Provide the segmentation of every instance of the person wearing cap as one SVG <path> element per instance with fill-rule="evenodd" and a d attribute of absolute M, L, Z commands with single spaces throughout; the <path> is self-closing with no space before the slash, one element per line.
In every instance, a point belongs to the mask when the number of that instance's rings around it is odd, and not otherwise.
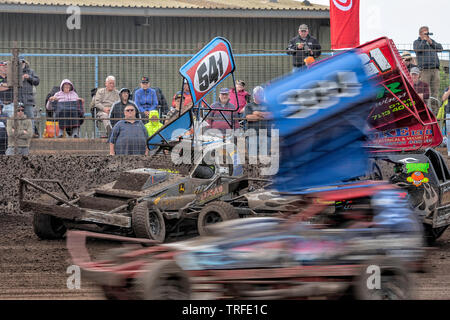
<path fill-rule="evenodd" d="M 125 106 L 129 104 L 134 105 L 136 109 L 136 112 L 137 118 L 140 118 L 141 116 L 138 108 L 133 101 L 130 100 L 131 91 L 127 88 L 122 88 L 119 92 L 119 94 L 120 100 L 114 103 L 112 106 L 109 114 L 110 122 L 111 127 L 113 128 L 116 123 L 121 119 L 125 118 L 124 112 Z"/>
<path fill-rule="evenodd" d="M 179 115 L 179 109 L 182 97 L 183 97 L 181 91 L 178 91 L 175 95 L 172 104 L 172 106 L 166 116 L 165 124 L 169 123 L 174 118 Z M 187 105 L 184 100 L 183 104 L 182 102 L 181 113 L 183 113 L 192 106 L 192 99 Z"/>
<path fill-rule="evenodd" d="M 134 101 L 139 109 L 140 112 L 143 119 L 148 119 L 150 111 L 155 109 L 158 105 L 158 101 L 157 96 L 155 90 L 150 88 L 149 77 L 143 76 L 141 79 L 141 88 L 137 90 L 134 97 Z"/>
<path fill-rule="evenodd" d="M 38 86 L 40 82 L 40 79 L 33 69 L 31 69 L 28 60 L 27 62 L 21 54 L 19 57 L 21 63 L 22 71 L 22 85 L 19 89 L 19 101 L 24 104 L 25 113 L 28 118 L 31 119 L 35 117 L 35 94 L 33 88 L 34 86 Z M 34 132 L 34 137 L 40 137 L 34 120 L 32 120 Z"/>
<path fill-rule="evenodd" d="M 91 102 L 90 107 L 96 111 L 96 117 L 101 118 L 106 131 L 108 137 L 111 130 L 110 122 L 106 119 L 109 117 L 110 110 L 113 104 L 120 99 L 119 95 L 119 91 L 115 88 L 116 80 L 114 76 L 110 75 L 105 80 L 105 87 L 98 89 L 94 97 Z"/>
<path fill-rule="evenodd" d="M 192 97 L 190 93 L 190 89 L 186 79 L 184 79 L 183 90 L 183 106 L 190 105 L 192 102 Z M 174 96 L 172 100 L 172 107 L 179 108 L 179 100 L 177 105 L 175 102 L 175 97 L 179 94 L 177 93 L 181 93 L 179 90 Z"/>
<path fill-rule="evenodd" d="M 7 119 L 8 147 L 4 155 L 13 155 L 17 154 L 22 155 L 28 155 L 29 151 L 30 143 L 33 136 L 33 130 L 32 121 L 28 119 L 24 112 L 25 111 L 23 103 L 19 103 L 17 110 L 16 119 L 17 126 L 14 130 L 14 119 Z M 17 146 L 17 148 L 14 147 Z"/>
<path fill-rule="evenodd" d="M 254 147 L 259 144 L 259 138 L 261 130 L 266 130 L 267 134 L 267 155 L 270 151 L 270 144 L 272 123 L 271 120 L 271 114 L 268 110 L 267 106 L 263 104 L 264 100 L 264 89 L 260 86 L 258 86 L 253 89 L 253 101 L 245 106 L 245 111 L 244 115 L 247 121 L 246 129 L 248 130 L 249 135 L 248 141 L 255 140 L 256 138 L 256 144 L 247 143 L 247 147 L 249 154 L 254 156 L 257 155 L 258 150 Z"/>
<path fill-rule="evenodd" d="M 230 103 L 230 90 L 227 88 L 221 88 L 219 94 L 219 100 L 212 104 L 211 107 L 213 109 L 225 109 L 231 111 L 222 111 L 222 113 L 218 111 L 213 111 L 207 116 L 207 121 L 209 128 L 218 130 L 225 135 L 227 129 L 239 129 L 239 124 L 238 120 L 233 120 L 233 128 L 230 127 L 231 121 L 231 117 L 233 113 L 233 119 L 236 119 L 237 117 L 236 107 Z M 226 121 L 224 117 L 227 119 Z"/>
<path fill-rule="evenodd" d="M 413 63 L 413 59 L 411 53 L 407 51 L 405 51 L 401 56 L 403 62 L 407 68 L 410 73 L 411 69 L 411 68 L 415 67 L 419 67 L 417 65 Z"/>
<path fill-rule="evenodd" d="M 440 86 L 440 62 L 437 53 L 443 51 L 442 44 L 438 43 L 434 40 L 430 38 L 429 29 L 426 25 L 419 28 L 419 37 L 413 42 L 413 47 L 416 54 L 418 67 L 420 68 L 422 81 L 430 85 L 430 93 L 432 97 L 437 98 L 439 94 Z M 435 99 L 432 103 L 433 110 L 438 108 Z"/>
<path fill-rule="evenodd" d="M 410 73 L 413 81 L 414 89 L 425 103 L 427 106 L 428 104 L 428 100 L 430 97 L 430 89 L 428 84 L 422 81 L 421 80 L 421 73 L 418 67 L 412 67 Z M 433 107 L 432 109 L 435 115 L 437 115 L 437 110 L 433 110 L 435 109 Z"/>
<path fill-rule="evenodd" d="M 242 113 L 244 108 L 246 104 L 250 102 L 250 99 L 251 95 L 245 89 L 245 82 L 241 80 L 237 80 L 239 81 L 236 81 L 236 91 L 234 87 L 230 89 L 230 103 L 235 106 L 238 107 L 238 113 Z M 236 94 L 237 96 L 237 101 L 236 98 Z"/>
<path fill-rule="evenodd" d="M 287 54 L 292 55 L 293 67 L 293 71 L 297 70 L 305 65 L 304 61 L 306 57 L 311 56 L 315 58 L 319 57 L 321 54 L 321 46 L 317 40 L 317 39 L 309 35 L 309 27 L 305 24 L 300 24 L 298 31 L 298 35 L 290 40 L 287 49 Z"/>

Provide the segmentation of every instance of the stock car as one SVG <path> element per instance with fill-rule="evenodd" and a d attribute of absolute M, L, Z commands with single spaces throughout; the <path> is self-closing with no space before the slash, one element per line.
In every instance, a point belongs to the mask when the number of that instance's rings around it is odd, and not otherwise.
<path fill-rule="evenodd" d="M 411 297 L 412 290 L 410 273 L 418 269 L 423 258 L 422 239 L 419 221 L 407 204 L 406 192 L 385 182 L 365 182 L 355 184 L 332 187 L 328 190 L 311 193 L 302 215 L 291 215 L 287 218 L 269 217 L 239 219 L 221 222 L 209 227 L 209 235 L 179 242 L 160 244 L 154 241 L 79 231 L 69 231 L 67 239 L 67 245 L 73 263 L 81 267 L 83 276 L 101 286 L 107 298 L 112 299 L 282 299 L 303 299 L 313 297 L 337 298 L 349 296 L 359 299 L 406 299 Z M 101 254 L 97 260 L 91 260 L 85 238 L 109 239 L 123 244 Z M 368 268 L 379 267 L 380 286 L 372 288 L 367 286 L 369 276 L 373 274 Z M 304 223 L 305 213 L 309 217 L 323 215 L 325 224 Z M 332 217 L 328 214 L 330 207 L 336 212 Z M 337 200 L 347 198 L 345 205 Z"/>

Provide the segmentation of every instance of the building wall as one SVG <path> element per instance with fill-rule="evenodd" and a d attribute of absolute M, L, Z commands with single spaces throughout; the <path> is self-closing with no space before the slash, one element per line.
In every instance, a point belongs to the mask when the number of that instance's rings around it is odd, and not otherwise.
<path fill-rule="evenodd" d="M 2 31 L 1 40 L 6 41 L 16 40 L 29 42 L 46 43 L 50 46 L 73 48 L 75 44 L 82 44 L 88 46 L 94 46 L 103 44 L 109 47 L 113 44 L 117 47 L 124 47 L 128 44 L 141 44 L 150 48 L 153 43 L 161 46 L 157 49 L 174 48 L 192 48 L 192 45 L 203 44 L 218 35 L 228 38 L 233 45 L 244 48 L 249 45 L 259 48 L 281 49 L 279 45 L 285 45 L 291 37 L 295 36 L 299 24 L 305 23 L 310 26 L 311 34 L 317 37 L 322 44 L 329 44 L 329 32 L 318 31 L 321 25 L 329 28 L 329 19 L 290 19 L 262 18 L 207 18 L 149 17 L 147 26 L 138 26 L 146 22 L 145 18 L 141 17 L 85 16 L 81 15 L 81 30 L 68 30 L 66 26 L 67 15 L 25 14 L 0 13 L 0 27 Z"/>

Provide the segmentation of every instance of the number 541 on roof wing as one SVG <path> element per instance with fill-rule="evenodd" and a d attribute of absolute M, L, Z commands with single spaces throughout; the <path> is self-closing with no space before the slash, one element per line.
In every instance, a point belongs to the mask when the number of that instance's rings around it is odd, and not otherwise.
<path fill-rule="evenodd" d="M 224 38 L 220 37 L 216 37 L 211 41 L 194 56 L 180 68 L 179 73 L 187 80 L 192 96 L 192 100 L 194 105 L 200 101 L 204 97 L 215 87 L 232 73 L 235 69 L 235 65 L 230 42 Z"/>

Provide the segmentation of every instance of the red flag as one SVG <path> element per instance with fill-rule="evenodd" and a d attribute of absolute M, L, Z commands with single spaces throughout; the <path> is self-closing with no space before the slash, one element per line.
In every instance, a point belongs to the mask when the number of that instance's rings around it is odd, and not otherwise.
<path fill-rule="evenodd" d="M 330 21 L 331 43 L 331 49 L 352 48 L 358 46 L 360 41 L 359 20 L 359 6 L 360 0 L 330 0 Z"/>

